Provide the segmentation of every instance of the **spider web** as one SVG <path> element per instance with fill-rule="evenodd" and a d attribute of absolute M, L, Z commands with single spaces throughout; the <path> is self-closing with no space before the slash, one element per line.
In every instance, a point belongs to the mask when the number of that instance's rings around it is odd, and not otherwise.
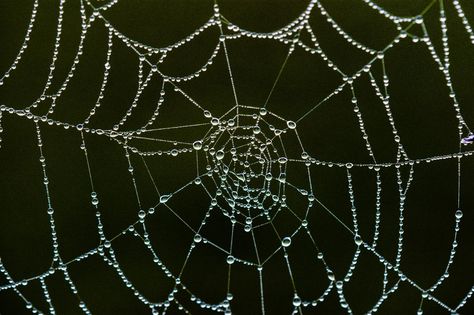
<path fill-rule="evenodd" d="M 314 0 L 290 23 L 275 31 L 264 33 L 250 31 L 226 18 L 217 2 L 213 5 L 207 21 L 181 40 L 166 47 L 153 47 L 125 35 L 106 16 L 120 1 L 100 2 L 80 1 L 77 9 L 81 22 L 78 47 L 63 79 L 56 83 L 66 20 L 65 1 L 60 0 L 53 51 L 46 81 L 32 103 L 26 106 L 16 104 L 0 106 L 0 121 L 21 120 L 33 126 L 37 157 L 43 183 L 42 193 L 44 202 L 36 207 L 49 222 L 52 261 L 49 267 L 33 275 L 17 277 L 12 274 L 8 256 L 2 253 L 0 271 L 4 278 L 0 291 L 15 294 L 32 313 L 60 313 L 51 285 L 58 276 L 72 295 L 75 308 L 87 314 L 99 312 L 90 305 L 75 273 L 87 261 L 99 258 L 129 292 L 153 314 L 215 312 L 227 314 L 246 309 L 265 314 L 276 300 L 267 297 L 273 287 L 265 285 L 264 277 L 288 279 L 284 303 L 293 314 L 316 312 L 331 301 L 346 313 L 375 313 L 401 290 L 408 290 L 419 298 L 418 315 L 430 303 L 435 311 L 462 312 L 474 292 L 472 284 L 453 302 L 447 303 L 440 291 L 450 279 L 466 275 L 452 272 L 459 249 L 462 222 L 468 215 L 462 206 L 461 163 L 473 155 L 468 146 L 474 142 L 474 137 L 463 115 L 463 100 L 458 96 L 452 66 L 445 1 L 432 1 L 415 16 L 400 17 L 369 0 L 360 0 L 362 4 L 394 27 L 396 36 L 376 50 L 351 36 L 327 10 L 323 2 Z M 456 151 L 414 159 L 401 131 L 391 96 L 391 74 L 398 71 L 385 60 L 392 50 L 403 44 L 421 46 L 431 57 L 431 65 L 442 77 L 450 101 L 439 106 L 449 107 L 458 127 L 453 132 L 457 146 Z M 443 228 L 452 231 L 443 269 L 431 283 L 417 280 L 417 275 L 406 271 L 403 260 L 407 243 L 407 219 L 413 210 L 408 197 L 416 184 L 418 169 L 453 162 L 449 172 L 456 175 L 448 185 L 455 188 L 455 195 Z M 68 130 L 80 149 L 81 163 L 73 166 L 87 172 L 90 195 L 84 208 L 93 213 L 98 243 L 76 255 L 64 254 L 58 218 L 68 205 L 56 205 L 53 176 L 55 164 L 48 159 L 48 146 L 60 146 L 47 140 L 52 130 Z M 243 104 L 238 82 L 237 68 L 233 62 L 232 44 L 239 41 L 270 41 L 285 46 L 284 58 L 271 82 L 266 84 L 264 103 Z M 323 109 L 336 105 L 330 103 L 341 96 L 350 108 L 364 156 L 346 160 L 320 157 L 311 141 L 311 120 L 324 115 Z M 303 108 L 296 103 L 280 111 L 274 103 L 288 64 L 301 53 L 316 57 L 339 81 L 325 95 Z M 92 105 L 80 104 L 88 110 L 81 120 L 61 118 L 66 116 L 60 105 L 81 68 L 86 38 L 98 26 L 105 30 L 105 60 L 100 68 L 102 79 Z M 129 221 L 119 229 L 108 227 L 108 219 L 122 215 L 103 204 L 105 198 L 114 198 L 114 178 L 100 179 L 102 170 L 94 156 L 103 154 L 96 139 L 106 139 L 114 148 L 112 152 L 125 158 L 119 176 L 128 171 L 132 205 L 125 208 Z M 141 289 L 122 263 L 120 241 L 132 237 L 146 250 L 145 260 L 166 277 L 165 295 L 159 299 Z M 110 87 L 115 49 L 126 49 L 137 61 L 137 87 L 126 109 L 107 109 L 104 99 Z M 175 53 L 211 31 L 216 43 L 199 69 L 185 75 L 168 74 L 166 63 Z M 350 72 L 332 58 L 317 34 L 313 19 L 318 14 L 341 40 L 369 60 Z M 231 93 L 216 106 L 194 98 L 192 84 L 215 68 L 220 59 L 226 70 L 218 76 Z M 216 269 L 225 268 L 216 278 L 224 277 L 218 299 L 206 295 L 190 276 L 203 272 L 195 256 L 211 257 Z M 369 121 L 376 118 L 370 113 L 375 106 L 383 109 L 395 155 L 390 162 L 385 162 L 373 140 L 377 131 Z M 361 307 L 351 296 L 350 286 L 356 279 L 358 271 L 376 273 L 380 284 L 369 305 Z M 0 80 L 0 86 L 8 85 L 27 53 L 42 4 L 35 0 L 21 48 Z M 345 257 L 343 269 L 330 257 L 335 248 L 321 240 L 318 222 L 323 215 L 330 219 L 326 222 L 344 236 L 349 253 L 342 247 L 334 252 Z M 245 272 L 252 269 L 257 299 L 247 303 L 233 291 L 233 285 Z M 335 169 L 339 173 L 336 199 L 344 199 L 344 211 L 335 208 L 318 188 Z M 474 32 L 459 1 L 454 0 L 448 4 L 452 19 L 459 19 L 470 43 L 474 45 Z M 160 253 L 158 243 L 172 243 L 186 242 L 184 253 L 170 260 Z M 178 240 L 159 234 L 155 225 L 173 218 Z M 357 83 L 363 79 L 375 96 L 369 109 Z M 114 119 L 110 127 L 92 127 L 101 111 Z M 303 275 L 322 285 L 319 291 L 306 289 L 298 261 L 304 266 Z M 28 288 L 39 284 L 43 301 L 37 302 L 27 294 Z M 382 247 L 389 226 L 396 237 L 394 246 Z M 435 14 L 439 34 L 429 33 L 428 14 Z M 360 267 L 364 256 L 370 257 L 380 269 Z M 370 207 L 363 202 L 364 189 L 373 194 Z M 383 202 L 385 191 L 394 198 L 395 208 Z M 194 172 L 191 177 L 178 176 L 188 165 Z M 153 107 L 143 108 L 143 98 L 154 98 Z M 281 262 L 284 268 L 276 272 L 271 263 Z M 3 138 L 8 139 L 8 126 L 0 129 Z M 9 139 L 0 151 L 8 151 L 11 144 Z M 151 90 L 158 91 L 153 97 L 146 94 Z M 348 147 L 348 157 L 355 153 Z M 212 85 L 205 93 L 212 93 Z"/>

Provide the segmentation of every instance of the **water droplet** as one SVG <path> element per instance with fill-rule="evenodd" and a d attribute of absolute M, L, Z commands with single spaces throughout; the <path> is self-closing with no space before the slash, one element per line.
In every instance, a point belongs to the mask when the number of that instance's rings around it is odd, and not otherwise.
<path fill-rule="evenodd" d="M 457 219 L 461 219 L 463 215 L 463 212 L 459 209 L 458 209 L 455 214 L 455 216 Z"/>
<path fill-rule="evenodd" d="M 160 198 L 160 203 L 165 203 L 171 198 L 171 194 L 167 194 L 169 195 L 161 195 Z"/>
<path fill-rule="evenodd" d="M 202 141 L 195 141 L 193 144 L 193 148 L 196 150 L 201 150 L 202 148 Z"/>
<path fill-rule="evenodd" d="M 283 247 L 287 247 L 290 246 L 291 242 L 291 238 L 289 237 L 285 237 L 281 240 L 283 241 L 281 242 Z"/>
<path fill-rule="evenodd" d="M 474 143 L 474 134 L 472 133 L 470 134 L 466 137 L 462 138 L 461 143 L 465 145 L 471 144 Z"/>
<path fill-rule="evenodd" d="M 282 183 L 285 183 L 286 181 L 286 175 L 285 173 L 281 173 L 279 177 L 278 176 L 278 181 Z"/>
<path fill-rule="evenodd" d="M 302 302 L 300 297 L 299 296 L 295 294 L 294 298 L 293 299 L 293 306 L 298 307 L 300 306 Z"/>
<path fill-rule="evenodd" d="M 357 246 L 360 246 L 363 242 L 360 236 L 358 235 L 357 234 L 354 238 L 354 240 Z"/>
<path fill-rule="evenodd" d="M 138 217 L 141 219 L 145 218 L 146 214 L 145 211 L 141 210 L 140 210 L 138 214 Z"/>
<path fill-rule="evenodd" d="M 202 239 L 201 235 L 197 234 L 194 236 L 194 242 L 199 243 L 203 240 Z"/>
<path fill-rule="evenodd" d="M 333 272 L 332 271 L 328 271 L 328 278 L 330 281 L 334 281 L 335 280 L 335 276 Z"/>
<path fill-rule="evenodd" d="M 295 129 L 296 127 L 296 123 L 293 121 L 289 120 L 288 122 L 287 120 L 287 125 L 289 129 Z"/>
<path fill-rule="evenodd" d="M 227 263 L 229 264 L 233 264 L 235 262 L 235 258 L 231 255 L 229 255 L 226 260 Z"/>
<path fill-rule="evenodd" d="M 216 152 L 216 156 L 217 160 L 222 160 L 224 158 L 224 154 L 225 155 L 223 150 L 220 150 Z"/>

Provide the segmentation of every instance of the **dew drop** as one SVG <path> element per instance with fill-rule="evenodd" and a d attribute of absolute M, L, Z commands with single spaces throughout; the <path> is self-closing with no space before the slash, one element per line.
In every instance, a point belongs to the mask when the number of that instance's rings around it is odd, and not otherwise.
<path fill-rule="evenodd" d="M 328 278 L 330 281 L 334 281 L 335 280 L 335 276 L 333 272 L 332 271 L 328 271 L 327 276 L 328 274 Z"/>
<path fill-rule="evenodd" d="M 219 125 L 219 121 L 220 122 L 218 118 L 213 118 L 211 119 L 211 123 L 214 127 L 215 126 Z"/>
<path fill-rule="evenodd" d="M 222 150 L 220 150 L 216 152 L 216 156 L 217 160 L 222 160 L 224 157 L 224 151 Z"/>
<path fill-rule="evenodd" d="M 281 242 L 283 247 L 287 247 L 290 246 L 291 242 L 291 238 L 289 237 L 285 237 L 281 240 L 283 241 Z"/>
<path fill-rule="evenodd" d="M 201 235 L 197 234 L 194 236 L 194 242 L 199 243 L 203 240 L 202 239 Z"/>
<path fill-rule="evenodd" d="M 296 127 L 296 123 L 293 121 L 289 120 L 288 122 L 287 120 L 287 125 L 289 129 L 295 129 Z"/>
<path fill-rule="evenodd" d="M 161 195 L 160 198 L 160 203 L 166 203 L 171 197 L 171 195 L 169 194 L 167 195 Z"/>
<path fill-rule="evenodd" d="M 235 262 L 235 258 L 231 255 L 229 255 L 226 260 L 227 263 L 229 264 L 233 264 Z"/>
<path fill-rule="evenodd" d="M 202 141 L 195 141 L 193 144 L 193 148 L 196 150 L 201 150 L 202 148 Z"/>
<path fill-rule="evenodd" d="M 300 297 L 299 296 L 295 294 L 294 298 L 293 299 L 293 306 L 298 307 L 300 306 L 302 302 Z"/>

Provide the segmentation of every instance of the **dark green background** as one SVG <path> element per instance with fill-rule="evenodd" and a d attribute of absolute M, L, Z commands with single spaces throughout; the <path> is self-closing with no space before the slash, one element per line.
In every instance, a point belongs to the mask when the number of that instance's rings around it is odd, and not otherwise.
<path fill-rule="evenodd" d="M 50 234 L 34 122 L 5 113 L 0 157 L 0 258 L 14 279 L 28 278 L 46 270 L 51 262 Z M 455 114 L 442 76 L 423 45 L 406 40 L 387 52 L 385 61 L 390 81 L 391 106 L 402 141 L 411 159 L 457 152 L 459 142 Z M 414 180 L 407 196 L 405 216 L 405 240 L 401 269 L 423 287 L 430 287 L 444 271 L 451 246 L 456 206 L 456 160 L 451 159 L 416 165 Z M 78 132 L 40 123 L 61 254 L 64 260 L 69 260 L 98 245 L 95 212 L 90 203 L 90 186 Z M 167 45 L 181 39 L 205 22 L 212 13 L 212 1 L 179 1 L 122 0 L 105 14 L 115 27 L 131 38 L 156 47 Z M 350 91 L 346 89 L 320 107 L 297 126 L 306 150 L 317 159 L 344 162 L 370 162 L 352 109 Z M 86 139 L 106 235 L 115 235 L 136 220 L 138 208 L 123 149 L 107 137 L 87 134 Z M 296 120 L 335 88 L 342 80 L 318 57 L 297 49 L 290 57 L 267 108 L 285 118 Z M 0 103 L 19 109 L 31 104 L 41 92 L 47 75 L 53 48 L 57 15 L 57 1 L 40 1 L 37 20 L 28 49 L 14 74 L 0 90 Z M 240 104 L 255 106 L 263 104 L 286 56 L 288 47 L 275 41 L 243 38 L 227 43 Z M 99 19 L 89 31 L 76 75 L 59 101 L 53 119 L 76 124 L 83 120 L 95 102 L 102 78 L 108 34 Z M 69 271 L 89 309 L 95 314 L 144 314 L 148 311 L 123 284 L 111 268 L 96 256 L 70 266 Z M 462 208 L 464 212 L 457 255 L 448 279 L 434 294 L 450 306 L 456 306 L 473 284 L 473 157 L 462 159 Z M 124 114 L 135 94 L 138 57 L 115 37 L 111 60 L 112 70 L 101 109 L 91 121 L 91 127 L 108 129 Z M 323 0 L 323 5 L 350 35 L 374 49 L 381 49 L 397 34 L 392 24 L 358 0 Z M 242 1 L 219 1 L 223 16 L 247 30 L 271 31 L 289 23 L 306 7 L 307 1 Z M 447 10 L 453 82 L 466 122 L 474 128 L 474 50 L 452 6 L 448 3 Z M 164 300 L 172 284 L 152 263 L 151 257 L 137 238 L 127 235 L 113 243 L 122 268 L 137 287 L 151 300 Z M 193 253 L 182 279 L 191 291 L 210 303 L 221 302 L 226 293 L 227 267 L 224 254 L 203 245 Z M 315 207 L 309 219 L 310 227 L 337 277 L 345 274 L 355 247 L 350 234 L 320 207 Z M 365 75 L 354 84 L 369 137 L 378 161 L 394 162 L 396 149 L 383 108 Z M 154 247 L 171 271 L 178 273 L 193 236 L 182 224 L 162 208 L 147 223 Z M 219 54 L 207 72 L 194 81 L 177 84 L 199 103 L 218 115 L 235 105 L 223 54 Z M 20 46 L 29 20 L 32 1 L 0 0 L 0 71 L 8 69 Z M 380 295 L 383 268 L 373 256 L 364 251 L 350 283 L 345 286 L 345 295 L 355 314 L 366 312 Z M 321 263 L 317 262 L 307 240 L 302 237 L 294 239 L 288 251 L 301 298 L 318 297 L 327 283 Z M 345 222 L 352 223 L 344 169 L 313 166 L 311 179 L 317 196 Z M 348 44 L 332 29 L 315 8 L 310 21 L 322 47 L 342 70 L 353 73 L 372 58 Z M 379 250 L 391 263 L 395 259 L 398 230 L 398 199 L 395 168 L 382 170 L 382 220 Z M 217 43 L 219 32 L 213 26 L 187 45 L 172 52 L 160 70 L 171 75 L 183 75 L 198 69 L 207 59 Z M 291 310 L 292 289 L 281 251 L 264 268 L 266 311 L 270 314 L 288 314 Z M 183 154 L 178 157 L 152 157 L 146 159 L 161 192 L 171 192 L 193 178 L 195 171 L 194 154 Z M 78 45 L 80 30 L 79 0 L 66 1 L 63 34 L 52 90 L 56 90 L 66 75 Z M 259 314 L 258 278 L 256 270 L 234 263 L 231 286 L 234 297 L 231 309 L 237 314 Z M 354 187 L 362 236 L 370 237 L 374 231 L 375 172 L 364 168 L 353 168 Z M 170 126 L 203 121 L 202 115 L 169 86 L 156 126 Z M 170 205 L 197 228 L 210 200 L 203 190 L 193 187 L 171 200 Z M 382 305 L 380 314 L 414 314 L 418 308 L 421 294 L 403 282 L 400 289 Z M 77 303 L 60 274 L 56 273 L 46 281 L 58 314 L 80 314 Z M 154 108 L 161 81 L 155 78 L 140 100 L 139 107 L 125 129 L 132 129 L 147 119 Z M 157 197 L 139 157 L 131 155 L 144 208 L 155 205 Z M 429 0 L 376 1 L 397 15 L 416 15 L 429 4 Z M 203 235 L 219 244 L 228 244 L 230 224 L 217 217 L 209 220 Z M 11 290 L 0 294 L 0 314 L 27 314 L 21 300 Z M 318 308 L 303 309 L 308 314 L 343 314 L 334 291 Z M 439 52 L 441 44 L 436 3 L 426 16 L 427 27 Z M 41 309 L 47 309 L 37 280 L 20 291 Z M 243 232 L 238 234 L 235 244 L 236 257 L 252 257 L 253 247 Z M 205 130 L 197 129 L 192 132 L 158 134 L 152 136 L 191 140 L 201 136 Z M 307 177 L 304 167 L 293 165 L 288 171 L 289 181 L 304 181 Z M 274 249 L 276 240 L 269 231 L 262 231 L 262 251 Z M 425 314 L 443 314 L 448 313 L 433 302 L 424 301 Z M 461 2 L 470 21 L 474 21 L 474 4 L 466 0 Z M 206 313 L 184 297 L 179 300 L 194 314 Z M 136 144 L 145 150 L 168 149 L 155 143 L 141 142 Z M 472 301 L 459 312 L 471 315 L 474 311 Z M 282 232 L 292 227 L 283 219 L 277 223 Z M 381 68 L 378 62 L 372 72 L 380 79 Z M 46 110 L 44 105 L 34 112 L 40 114 Z M 410 32 L 421 34 L 417 25 Z M 389 279 L 392 285 L 396 279 L 392 273 Z M 179 312 L 172 307 L 168 314 Z"/>

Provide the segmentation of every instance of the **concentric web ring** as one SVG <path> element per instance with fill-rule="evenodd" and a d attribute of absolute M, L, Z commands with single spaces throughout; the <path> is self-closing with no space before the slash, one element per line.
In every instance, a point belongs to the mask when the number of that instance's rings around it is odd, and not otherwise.
<path fill-rule="evenodd" d="M 35 255 L 48 257 L 48 265 L 18 259 L 18 253 L 11 249 L 9 230 L 2 237 L 0 293 L 7 297 L 0 301 L 5 312 L 18 313 L 20 308 L 36 313 L 140 313 L 165 314 L 218 312 L 226 314 L 261 313 L 393 313 L 407 311 L 396 297 L 407 298 L 410 312 L 469 313 L 469 300 L 473 294 L 469 228 L 461 230 L 461 222 L 470 217 L 472 205 L 462 197 L 469 191 L 473 136 L 468 124 L 473 118 L 468 92 L 459 92 L 454 67 L 460 50 L 448 35 L 448 26 L 456 20 L 465 40 L 474 46 L 474 34 L 469 19 L 469 11 L 458 1 L 428 1 L 414 16 L 399 17 L 371 0 L 358 1 L 359 5 L 391 25 L 394 36 L 376 49 L 354 38 L 330 11 L 324 1 L 311 0 L 293 21 L 273 32 L 252 32 L 230 19 L 220 2 L 206 3 L 207 21 L 173 44 L 156 48 L 124 34 L 108 14 L 124 3 L 82 0 L 70 6 L 63 0 L 58 3 L 51 61 L 31 101 L 12 102 L 11 93 L 20 94 L 29 74 L 15 81 L 15 73 L 31 66 L 35 34 L 42 6 L 52 6 L 35 0 L 22 44 L 0 79 L 0 113 L 3 161 L 10 165 L 20 164 L 14 171 L 5 168 L 4 196 L 19 192 L 14 179 L 27 170 L 22 158 L 32 156 L 24 143 L 18 146 L 16 133 L 36 142 L 35 172 L 25 176 L 43 180 L 30 191 L 41 191 L 41 197 L 23 215 L 41 218 L 48 227 L 49 248 Z M 390 67 L 387 56 L 402 45 L 421 45 L 447 96 L 438 107 L 450 107 L 450 119 L 445 119 L 455 146 L 435 154 L 412 158 L 413 147 L 403 121 L 411 118 L 400 114 L 391 76 L 398 70 Z M 433 267 L 428 281 L 411 270 L 414 259 L 405 252 L 416 251 L 409 241 L 413 231 L 408 219 L 416 220 L 416 228 L 427 234 L 423 219 L 412 214 L 421 206 L 409 198 L 417 186 L 417 172 L 430 181 L 431 168 L 449 162 L 450 209 L 442 207 L 443 233 L 443 268 Z M 239 66 L 231 46 L 240 41 L 270 41 L 284 47 L 283 60 L 279 60 L 276 75 L 264 87 L 264 99 L 251 104 L 239 87 Z M 341 130 L 344 138 L 363 147 L 342 149 L 349 158 L 322 154 L 325 143 L 311 134 L 326 122 L 323 109 L 341 97 L 356 129 Z M 318 86 L 310 85 L 308 90 L 324 91 L 304 107 L 304 95 L 295 93 L 297 102 L 277 107 L 287 95 L 277 94 L 289 63 L 303 55 L 318 59 L 299 67 L 296 72 L 325 65 Z M 101 80 L 94 90 L 92 103 L 72 96 L 80 106 L 73 108 L 63 101 L 78 84 L 81 68 L 97 69 L 87 57 L 87 41 L 99 27 L 103 32 L 99 42 L 105 43 L 104 59 L 100 67 Z M 198 69 L 183 75 L 175 75 L 167 61 L 211 32 L 214 45 Z M 315 16 L 319 15 L 342 43 L 365 59 L 354 71 L 330 53 L 336 53 L 318 32 Z M 126 50 L 137 64 L 130 101 L 123 96 L 107 101 L 108 90 L 127 91 L 126 64 L 113 58 Z M 61 64 L 61 52 L 71 34 L 65 32 L 72 11 L 80 16 L 78 45 L 67 61 Z M 92 295 L 102 287 L 94 283 L 103 276 L 108 286 L 121 291 L 111 294 L 113 307 Z M 26 193 L 1 209 L 6 222 L 15 222 L 14 212 L 29 199 Z M 220 61 L 223 70 L 214 84 L 208 76 Z M 119 88 L 111 87 L 116 67 L 121 79 Z M 219 105 L 205 99 L 202 95 L 218 94 Z M 122 160 L 114 170 L 107 170 L 118 155 Z M 367 103 L 376 104 L 381 111 L 377 117 Z M 64 159 L 67 171 L 54 171 Z M 74 224 L 81 225 L 81 237 L 74 233 Z M 225 85 L 227 95 L 212 90 Z M 334 75 L 335 86 L 324 88 Z M 141 309 L 126 306 L 132 299 Z M 374 126 L 382 118 L 386 129 Z M 69 220 L 73 222 L 66 230 L 60 227 Z M 335 185 L 335 194 L 327 193 L 330 185 Z M 192 89 L 204 76 L 206 82 Z M 66 152 L 72 142 L 76 151 Z M 74 222 L 87 216 L 87 223 Z M 71 182 L 61 184 L 62 175 Z M 15 228 L 14 236 L 25 236 Z M 366 89 L 374 98 L 367 101 Z M 432 32 L 434 19 L 438 33 Z"/>

